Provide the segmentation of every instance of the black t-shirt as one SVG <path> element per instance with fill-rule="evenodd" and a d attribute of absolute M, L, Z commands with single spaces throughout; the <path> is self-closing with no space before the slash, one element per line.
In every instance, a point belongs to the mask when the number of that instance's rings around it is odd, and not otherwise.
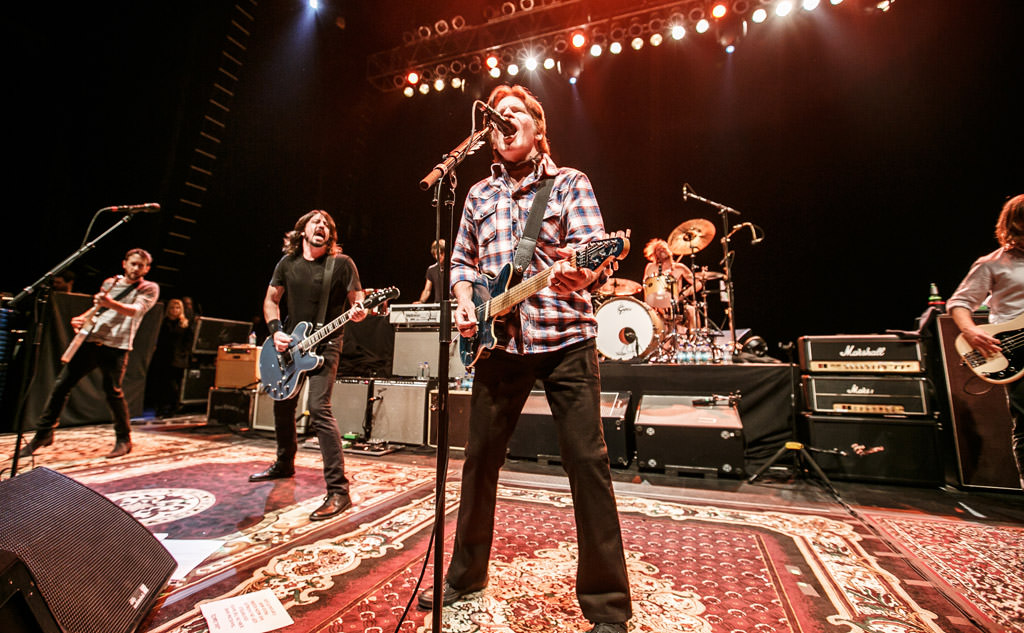
<path fill-rule="evenodd" d="M 431 282 L 432 294 L 431 302 L 438 303 L 441 301 L 441 268 L 439 263 L 435 263 L 426 269 L 426 280 Z"/>
<path fill-rule="evenodd" d="M 287 314 L 288 331 L 301 321 L 307 321 L 316 324 L 327 255 L 313 261 L 307 261 L 300 255 L 290 256 L 286 255 L 278 262 L 273 273 L 270 286 L 284 286 L 284 297 Z M 346 255 L 337 255 L 332 277 L 325 322 L 329 322 L 345 311 L 348 292 L 362 289 L 357 269 L 352 259 Z"/>

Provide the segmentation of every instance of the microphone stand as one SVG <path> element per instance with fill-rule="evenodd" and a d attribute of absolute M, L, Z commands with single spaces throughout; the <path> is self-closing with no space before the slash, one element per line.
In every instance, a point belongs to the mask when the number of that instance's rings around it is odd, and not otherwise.
<path fill-rule="evenodd" d="M 448 233 L 441 263 L 441 296 L 438 356 L 437 443 L 435 505 L 434 526 L 432 540 L 434 544 L 433 577 L 432 630 L 440 632 L 442 628 L 443 566 L 445 524 L 445 498 L 449 445 L 449 411 L 448 407 L 449 385 L 448 381 L 452 323 L 450 300 L 450 259 L 447 246 L 452 243 L 452 235 L 455 217 L 454 213 L 455 193 L 457 182 L 454 170 L 468 156 L 483 144 L 491 129 L 489 125 L 473 131 L 420 181 L 420 189 L 425 190 L 434 187 L 433 205 L 439 233 L 442 214 L 441 208 L 444 182 L 448 183 L 449 194 L 444 201 L 449 216 Z"/>
<path fill-rule="evenodd" d="M 135 214 L 127 214 L 91 241 L 86 243 L 29 286 L 24 289 L 10 301 L 9 306 L 16 306 L 30 296 L 35 296 L 34 309 L 37 318 L 32 319 L 25 340 L 31 340 L 31 347 L 24 350 L 26 355 L 22 364 L 22 374 L 17 406 L 14 417 L 14 429 L 17 436 L 11 466 L 11 477 L 16 476 L 23 435 L 23 415 L 30 388 L 30 380 L 34 382 L 37 362 L 48 315 L 46 309 L 50 296 L 52 279 L 94 248 L 98 242 L 133 218 Z"/>
<path fill-rule="evenodd" d="M 740 347 L 736 339 L 735 320 L 735 300 L 732 270 L 732 261 L 735 254 L 731 249 L 731 235 L 729 225 L 729 214 L 741 215 L 739 211 L 728 206 L 703 197 L 693 192 L 688 185 L 684 185 L 683 190 L 684 201 L 692 198 L 716 208 L 721 218 L 722 224 L 722 236 L 721 243 L 723 250 L 723 266 L 725 273 L 726 292 L 728 299 L 728 306 L 726 310 L 729 325 L 731 353 L 734 357 L 739 352 Z"/>

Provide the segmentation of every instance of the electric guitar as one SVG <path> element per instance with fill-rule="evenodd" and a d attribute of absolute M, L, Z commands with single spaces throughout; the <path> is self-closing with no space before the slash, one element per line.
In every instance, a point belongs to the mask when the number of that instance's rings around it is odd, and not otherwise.
<path fill-rule="evenodd" d="M 520 303 L 549 285 L 549 279 L 552 273 L 551 267 L 517 285 L 512 285 L 513 273 L 513 263 L 509 262 L 503 266 L 495 278 L 483 273 L 473 284 L 473 300 L 476 307 L 477 331 L 472 337 L 460 337 L 459 344 L 460 357 L 465 367 L 471 367 L 479 358 L 484 357 L 494 348 L 503 349 L 507 346 L 509 338 L 504 318 Z M 622 259 L 629 253 L 629 240 L 620 236 L 592 241 L 573 254 L 569 260 L 572 266 L 577 269 L 583 268 L 598 271 L 608 263 L 610 258 Z"/>
<path fill-rule="evenodd" d="M 278 352 L 275 347 L 273 334 L 263 343 L 259 358 L 260 380 L 265 392 L 274 400 L 285 400 L 293 397 L 299 393 L 305 373 L 317 369 L 323 363 L 323 357 L 315 352 L 317 345 L 348 322 L 356 308 L 354 307 L 310 334 L 306 334 L 313 327 L 311 323 L 303 321 L 297 324 L 291 334 L 292 340 L 285 352 Z M 399 297 L 399 291 L 395 286 L 379 290 L 364 298 L 360 305 L 368 311 L 386 301 Z"/>
<path fill-rule="evenodd" d="M 61 362 L 65 363 L 69 363 L 86 339 L 91 333 L 103 308 L 97 305 L 93 305 L 84 315 L 84 322 L 82 327 L 77 331 L 64 352 L 61 357 Z M 111 286 L 105 289 L 104 294 L 109 296 L 110 291 L 122 277 L 122 275 L 116 275 Z"/>
<path fill-rule="evenodd" d="M 980 324 L 980 329 L 1000 340 L 1001 353 L 987 357 L 982 353 L 974 349 L 967 343 L 962 334 L 958 335 L 954 343 L 955 347 L 963 362 L 981 379 L 994 384 L 1004 384 L 1013 382 L 1024 374 L 1024 314 L 1009 321 L 997 324 Z"/>

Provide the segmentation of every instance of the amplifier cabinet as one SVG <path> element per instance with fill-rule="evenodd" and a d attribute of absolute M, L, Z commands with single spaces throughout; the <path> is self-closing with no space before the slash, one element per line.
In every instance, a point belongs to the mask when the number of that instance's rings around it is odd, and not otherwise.
<path fill-rule="evenodd" d="M 468 431 L 471 391 L 450 389 L 448 395 L 448 409 L 449 417 L 448 440 L 449 448 L 464 450 L 468 439 Z M 433 447 L 437 447 L 438 415 L 437 405 L 438 389 L 431 389 L 430 394 L 430 407 L 428 423 L 428 444 Z"/>
<path fill-rule="evenodd" d="M 215 367 L 206 365 L 191 366 L 185 371 L 181 386 L 180 403 L 184 405 L 191 404 L 202 404 L 208 402 L 209 392 L 214 387 L 215 375 Z"/>
<path fill-rule="evenodd" d="M 372 380 L 364 379 L 346 379 L 338 379 L 332 389 L 331 405 L 332 411 L 342 437 L 365 439 L 364 424 L 370 402 Z"/>
<path fill-rule="evenodd" d="M 938 426 L 934 421 L 926 420 L 828 416 L 805 414 L 806 432 L 808 446 L 825 451 L 842 451 L 846 455 L 841 455 L 812 451 L 811 456 L 827 475 L 839 479 L 929 485 L 942 484 L 943 472 L 938 443 Z"/>
<path fill-rule="evenodd" d="M 924 372 L 924 360 L 920 341 L 903 339 L 893 335 L 837 335 L 833 336 L 801 336 L 798 342 L 801 369 L 810 373 L 855 374 L 870 374 L 874 373 L 919 374 Z"/>
<path fill-rule="evenodd" d="M 211 424 L 221 424 L 256 430 L 273 432 L 275 428 L 274 423 L 273 401 L 263 390 L 227 388 L 211 388 L 209 392 L 207 411 L 207 421 Z M 304 434 L 308 427 L 308 416 L 304 414 L 307 391 L 304 387 L 298 397 L 300 401 L 296 414 L 297 420 L 297 434 Z"/>
<path fill-rule="evenodd" d="M 412 445 L 425 445 L 425 437 L 427 398 L 429 383 L 412 381 L 375 381 L 373 386 L 370 441 L 402 443 Z"/>
<path fill-rule="evenodd" d="M 520 459 L 542 459 L 560 462 L 560 453 L 556 429 L 545 392 L 541 390 L 533 390 L 528 398 L 509 443 L 508 457 Z M 632 394 L 628 391 L 617 392 L 601 392 L 601 414 L 603 430 L 610 463 L 614 467 L 628 467 L 632 461 L 634 450 L 633 438 L 627 427 L 626 416 Z"/>
<path fill-rule="evenodd" d="M 745 447 L 741 420 L 735 406 L 724 403 L 707 406 L 693 406 L 694 401 L 708 398 L 700 395 L 656 395 L 644 394 L 639 401 L 635 423 L 637 463 L 641 469 L 670 469 L 699 474 L 721 474 L 735 476 L 741 476 L 745 469 L 744 453 Z"/>
<path fill-rule="evenodd" d="M 395 331 L 393 363 L 392 364 L 392 375 L 396 377 L 421 378 L 436 378 L 438 374 L 439 328 L 435 327 L 427 329 L 399 329 Z M 459 333 L 454 329 L 450 338 L 448 359 L 450 378 L 457 378 L 466 373 L 458 348 Z"/>
<path fill-rule="evenodd" d="M 807 409 L 817 413 L 875 415 L 930 416 L 933 409 L 926 379 L 921 377 L 893 376 L 809 376 L 802 377 Z"/>
<path fill-rule="evenodd" d="M 256 386 L 259 381 L 258 360 L 260 349 L 256 345 L 242 344 L 236 345 L 219 346 L 216 358 L 214 388 L 250 388 Z"/>

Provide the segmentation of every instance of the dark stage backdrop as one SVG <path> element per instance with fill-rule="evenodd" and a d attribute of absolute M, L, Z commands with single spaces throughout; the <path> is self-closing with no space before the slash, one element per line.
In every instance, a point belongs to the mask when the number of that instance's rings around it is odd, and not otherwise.
<path fill-rule="evenodd" d="M 694 217 L 719 222 L 712 208 L 682 199 L 681 185 L 743 212 L 738 219 L 762 226 L 767 239 L 753 246 L 746 232 L 734 236 L 737 326 L 766 337 L 771 348 L 802 335 L 910 329 L 925 306 L 930 281 L 947 297 L 975 258 L 993 248 L 992 225 L 1005 198 L 1024 191 L 1020 105 L 1010 97 L 1024 72 L 1018 28 L 1024 21 L 1024 4 L 1016 0 L 899 0 L 887 15 L 867 16 L 846 4 L 756 26 L 731 57 L 691 32 L 684 40 L 586 61 L 576 87 L 555 76 L 520 77 L 545 104 L 555 159 L 591 175 L 609 228 L 631 228 L 635 246 L 618 275 L 640 281 L 643 243 Z M 0 252 L 0 288 L 13 291 L 31 282 L 79 246 L 94 210 L 110 205 L 160 201 L 163 213 L 139 216 L 79 262 L 80 289 L 93 288 L 132 245 L 153 250 L 164 298 L 193 294 L 209 315 L 247 321 L 257 313 L 285 231 L 311 207 L 331 210 L 367 287 L 398 285 L 408 301 L 421 290 L 436 224 L 429 197 L 416 186 L 421 177 L 469 132 L 471 103 L 495 83 L 476 76 L 465 89 L 407 99 L 397 92 L 380 93 L 366 81 L 367 55 L 402 44 L 402 33 L 459 13 L 478 24 L 484 3 L 466 0 L 433 3 L 326 1 L 327 11 L 313 18 L 303 1 L 271 0 L 247 7 L 252 16 L 210 177 L 189 241 L 169 241 L 206 110 L 234 2 L 95 2 L 38 14 L 37 6 L 13 8 L 3 17 L 13 110 L 8 119 L 13 174 L 6 188 L 8 248 Z M 487 173 L 486 150 L 459 168 L 459 205 L 470 184 Z M 696 256 L 696 264 L 720 270 L 722 253 L 717 241 Z M 158 268 L 175 258 L 161 250 L 171 244 L 188 254 L 176 272 Z M 712 297 L 711 317 L 722 323 L 722 305 Z M 104 213 L 92 235 L 116 219 Z"/>

